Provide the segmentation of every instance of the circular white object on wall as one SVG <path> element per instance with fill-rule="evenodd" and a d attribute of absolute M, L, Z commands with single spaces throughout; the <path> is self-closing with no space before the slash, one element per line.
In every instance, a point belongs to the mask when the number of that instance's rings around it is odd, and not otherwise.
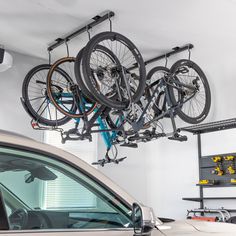
<path fill-rule="evenodd" d="M 4 54 L 3 61 L 0 65 L 0 72 L 4 72 L 5 71 L 12 67 L 13 62 L 13 58 L 11 54 L 5 51 Z"/>

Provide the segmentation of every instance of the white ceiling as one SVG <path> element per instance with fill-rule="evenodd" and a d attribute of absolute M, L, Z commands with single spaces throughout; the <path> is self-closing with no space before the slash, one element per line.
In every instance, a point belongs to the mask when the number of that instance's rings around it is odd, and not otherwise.
<path fill-rule="evenodd" d="M 113 23 L 113 29 L 127 36 L 135 43 L 146 58 L 156 55 L 172 47 L 190 42 L 201 46 L 201 42 L 205 41 L 204 46 L 211 46 L 211 42 L 218 43 L 225 43 L 225 39 L 229 39 L 236 44 L 236 0 L 133 0 L 25 0 L 0 0 L 0 44 L 4 44 L 6 48 L 23 53 L 43 58 L 47 58 L 46 47 L 53 40 L 80 26 L 84 25 L 94 16 L 106 10 L 113 10 L 116 14 Z M 83 34 L 70 43 L 71 51 L 75 54 L 87 42 L 87 35 Z M 92 35 L 100 31 L 109 29 L 108 22 L 104 22 L 101 26 L 93 30 Z M 65 47 L 61 47 L 61 49 L 55 50 L 54 55 L 57 57 L 65 54 Z"/>

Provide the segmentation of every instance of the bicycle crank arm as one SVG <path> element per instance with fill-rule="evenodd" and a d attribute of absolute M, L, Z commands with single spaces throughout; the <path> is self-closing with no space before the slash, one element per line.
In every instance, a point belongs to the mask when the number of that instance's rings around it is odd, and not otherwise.
<path fill-rule="evenodd" d="M 36 80 L 37 85 L 38 84 L 41 84 L 46 85 L 46 82 L 38 80 Z M 60 91 L 64 91 L 63 90 L 60 86 L 52 84 L 51 86 L 53 86 L 60 90 Z"/>
<path fill-rule="evenodd" d="M 38 84 L 41 84 L 46 85 L 46 82 L 38 80 L 36 80 L 37 85 Z"/>
<path fill-rule="evenodd" d="M 121 157 L 123 158 L 113 159 L 109 159 L 111 158 L 107 159 L 107 158 L 101 159 L 96 162 L 93 162 L 92 165 L 99 165 L 103 167 L 104 167 L 105 164 L 114 163 L 114 164 L 118 164 L 122 161 L 126 159 L 128 157 Z"/>
<path fill-rule="evenodd" d="M 62 132 L 61 138 L 62 138 L 61 142 L 64 143 L 69 140 L 71 141 L 75 141 L 89 139 L 87 140 L 92 141 L 92 138 L 90 134 L 83 134 L 79 133 L 79 132 L 75 127 L 74 129 L 70 129 L 70 130 L 63 133 Z"/>
<path fill-rule="evenodd" d="M 187 136 L 183 135 L 178 135 L 180 134 L 176 133 L 172 136 L 168 137 L 169 140 L 180 141 L 180 142 L 187 141 Z"/>

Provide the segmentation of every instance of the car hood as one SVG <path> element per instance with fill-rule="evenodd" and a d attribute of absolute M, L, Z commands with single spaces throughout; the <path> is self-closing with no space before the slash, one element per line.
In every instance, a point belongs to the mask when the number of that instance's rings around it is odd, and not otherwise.
<path fill-rule="evenodd" d="M 193 235 L 212 235 L 231 236 L 235 236 L 236 234 L 236 225 L 227 223 L 210 222 L 206 222 L 191 220 L 187 220 L 185 221 L 177 221 L 170 223 L 166 223 L 160 226 L 158 226 L 158 229 L 165 235 L 169 236 L 174 235 L 174 236 Z M 153 236 L 156 234 L 154 232 Z"/>

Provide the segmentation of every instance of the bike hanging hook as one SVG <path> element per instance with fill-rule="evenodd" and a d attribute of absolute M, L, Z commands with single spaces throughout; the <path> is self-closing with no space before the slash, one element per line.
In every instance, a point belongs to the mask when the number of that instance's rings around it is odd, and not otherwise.
<path fill-rule="evenodd" d="M 168 57 L 166 53 L 165 55 L 165 67 L 167 67 L 168 61 Z"/>
<path fill-rule="evenodd" d="M 188 60 L 192 59 L 191 58 L 191 52 L 190 45 L 188 45 Z"/>
<path fill-rule="evenodd" d="M 48 50 L 48 62 L 50 66 L 51 64 L 51 52 L 52 51 Z"/>
<path fill-rule="evenodd" d="M 88 36 L 90 42 L 91 36 L 90 31 L 89 31 L 91 27 L 90 28 L 87 24 L 86 29 Z"/>
<path fill-rule="evenodd" d="M 66 39 L 65 42 L 67 54 L 67 57 L 69 57 L 70 53 L 69 52 L 69 48 L 68 41 L 70 40 Z"/>
<path fill-rule="evenodd" d="M 110 32 L 112 32 L 112 22 L 110 14 L 110 12 L 108 12 L 108 16 L 110 28 Z"/>

